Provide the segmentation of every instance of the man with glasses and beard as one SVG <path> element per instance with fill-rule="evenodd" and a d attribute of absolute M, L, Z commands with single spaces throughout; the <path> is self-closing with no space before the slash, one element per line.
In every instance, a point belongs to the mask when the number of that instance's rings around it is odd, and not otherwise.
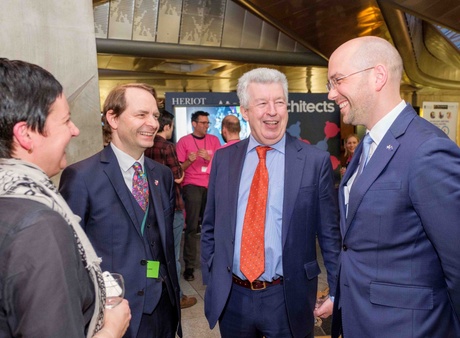
<path fill-rule="evenodd" d="M 191 115 L 191 121 L 193 128 L 193 132 L 183 137 L 178 141 L 176 149 L 178 158 L 185 173 L 184 179 L 182 183 L 186 215 L 186 226 L 184 238 L 184 243 L 183 256 L 185 264 L 184 279 L 188 281 L 194 281 L 194 269 L 196 264 L 197 248 L 197 240 L 196 236 L 200 217 L 203 213 L 206 202 L 208 182 L 209 178 L 208 167 L 216 150 L 220 148 L 220 142 L 216 136 L 208 134 L 209 122 L 209 113 L 202 111 L 197 111 Z"/>

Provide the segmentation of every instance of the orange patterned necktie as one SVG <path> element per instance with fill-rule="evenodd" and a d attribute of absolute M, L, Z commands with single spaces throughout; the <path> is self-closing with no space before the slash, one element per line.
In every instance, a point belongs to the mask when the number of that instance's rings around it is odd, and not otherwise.
<path fill-rule="evenodd" d="M 242 234 L 242 240 L 240 256 L 240 270 L 251 283 L 255 280 L 265 271 L 265 260 L 264 235 L 266 212 L 266 206 L 268 191 L 268 172 L 266 166 L 266 153 L 273 148 L 266 146 L 257 146 L 256 150 L 259 158 L 259 162 L 255 171 L 250 190 L 247 207 L 244 219 Z"/>

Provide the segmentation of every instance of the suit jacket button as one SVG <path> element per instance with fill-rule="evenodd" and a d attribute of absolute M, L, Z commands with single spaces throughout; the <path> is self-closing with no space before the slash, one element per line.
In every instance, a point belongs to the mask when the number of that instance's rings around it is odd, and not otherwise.
<path fill-rule="evenodd" d="M 343 245 L 343 251 L 347 251 L 347 249 L 348 249 L 346 245 Z"/>
<path fill-rule="evenodd" d="M 231 270 L 231 269 L 228 265 L 227 267 L 227 271 L 230 272 Z"/>
<path fill-rule="evenodd" d="M 139 296 L 143 296 L 144 294 L 144 292 L 145 291 L 141 290 L 137 292 L 138 297 Z"/>
<path fill-rule="evenodd" d="M 141 260 L 140 263 L 142 265 L 146 265 L 147 264 L 147 260 Z"/>

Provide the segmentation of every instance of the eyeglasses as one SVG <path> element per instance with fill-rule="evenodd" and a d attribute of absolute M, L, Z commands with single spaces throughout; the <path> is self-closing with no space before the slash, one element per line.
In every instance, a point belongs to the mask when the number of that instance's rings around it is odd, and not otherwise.
<path fill-rule="evenodd" d="M 196 123 L 199 123 L 204 125 L 208 125 L 211 123 L 207 121 L 196 121 Z"/>
<path fill-rule="evenodd" d="M 364 69 L 347 75 L 336 78 L 332 78 L 327 82 L 326 87 L 328 91 L 332 91 L 331 90 L 336 88 L 340 83 L 338 82 L 346 78 L 359 73 L 370 70 L 376 68 L 374 67 L 370 67 L 365 69 Z"/>

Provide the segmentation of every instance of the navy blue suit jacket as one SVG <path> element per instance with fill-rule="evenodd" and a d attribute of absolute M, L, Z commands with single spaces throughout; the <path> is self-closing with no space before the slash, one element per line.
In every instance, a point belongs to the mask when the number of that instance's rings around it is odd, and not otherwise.
<path fill-rule="evenodd" d="M 282 255 L 285 299 L 292 332 L 295 338 L 313 335 L 314 321 L 313 313 L 317 290 L 317 277 L 320 272 L 316 252 L 316 236 L 318 235 L 328 273 L 328 280 L 331 291 L 335 290 L 337 261 L 340 250 L 340 241 L 337 199 L 337 195 L 334 185 L 329 154 L 286 134 L 285 159 L 285 173 L 282 232 Z M 249 140 L 249 138 L 226 148 L 218 150 L 214 155 L 208 191 L 207 203 L 202 226 L 201 257 L 203 280 L 207 285 L 205 297 L 205 313 L 211 328 L 215 326 L 224 309 L 232 286 L 232 271 L 239 183 Z"/>
<path fill-rule="evenodd" d="M 348 216 L 346 216 L 344 185 L 357 168 L 363 145 L 358 146 L 339 188 L 339 200 L 344 250 L 341 254 L 338 294 L 335 300 L 334 330 L 333 337 L 338 337 L 336 321 L 341 307 L 341 317 L 345 337 L 460 337 L 459 323 L 460 307 L 460 149 L 438 128 L 418 116 L 411 106 L 407 105 L 389 129 L 375 151 L 363 172 L 353 184 L 349 197 Z"/>
<path fill-rule="evenodd" d="M 81 217 L 81 225 L 87 234 L 97 253 L 102 259 L 101 270 L 121 273 L 125 280 L 125 298 L 129 301 L 132 317 L 125 337 L 136 337 L 142 313 L 152 313 L 161 295 L 161 289 L 157 284 L 159 280 L 146 277 L 145 260 L 152 256 L 150 244 L 141 231 L 142 218 L 136 208 L 140 209 L 124 181 L 117 159 L 109 145 L 100 152 L 89 158 L 67 167 L 62 174 L 60 184 L 60 191 L 74 213 Z M 175 196 L 172 172 L 169 168 L 145 157 L 144 170 L 148 177 L 150 197 L 149 206 L 150 213 L 146 223 L 146 228 L 157 223 L 166 262 L 167 276 L 172 283 L 174 294 L 170 295 L 178 310 L 178 318 L 180 323 L 179 288 L 174 255 L 173 224 Z"/>

